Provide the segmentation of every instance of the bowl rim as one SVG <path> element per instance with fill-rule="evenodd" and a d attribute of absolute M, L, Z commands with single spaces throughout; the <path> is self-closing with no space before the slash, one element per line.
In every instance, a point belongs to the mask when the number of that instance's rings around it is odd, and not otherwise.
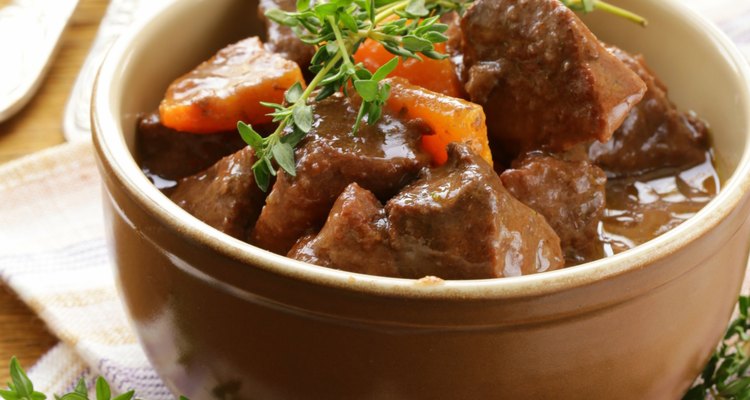
<path fill-rule="evenodd" d="M 736 118 L 744 118 L 748 131 L 744 133 L 748 138 L 740 161 L 718 195 L 693 217 L 666 233 L 625 252 L 574 267 L 525 276 L 475 280 L 448 280 L 430 281 L 383 277 L 353 273 L 309 264 L 278 255 L 241 241 L 218 231 L 189 214 L 166 197 L 143 174 L 129 150 L 114 112 L 119 107 L 111 101 L 110 88 L 116 80 L 127 68 L 129 55 L 137 38 L 163 14 L 182 8 L 188 8 L 204 2 L 200 0 L 169 2 L 151 10 L 149 17 L 135 22 L 110 48 L 99 70 L 94 87 L 91 112 L 93 138 L 103 175 L 105 163 L 128 195 L 153 216 L 173 231 L 222 255 L 241 262 L 244 267 L 260 268 L 272 273 L 310 283 L 371 295 L 404 298 L 482 300 L 542 296 L 606 280 L 645 267 L 689 245 L 715 228 L 736 208 L 750 187 L 750 65 L 731 40 L 712 23 L 676 0 L 661 0 L 657 6 L 666 8 L 680 19 L 706 34 L 724 55 L 723 59 L 732 64 L 744 83 L 738 90 L 749 106 Z M 206 272 L 195 270 L 196 275 L 205 277 Z M 229 282 L 221 282 L 223 286 L 234 286 Z"/>

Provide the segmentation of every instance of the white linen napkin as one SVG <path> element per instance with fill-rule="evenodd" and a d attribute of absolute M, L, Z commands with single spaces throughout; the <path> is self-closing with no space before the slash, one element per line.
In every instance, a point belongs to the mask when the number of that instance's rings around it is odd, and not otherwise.
<path fill-rule="evenodd" d="M 0 276 L 46 323 L 52 332 L 61 339 L 61 343 L 48 353 L 29 372 L 38 390 L 51 394 L 70 391 L 81 376 L 87 379 L 100 374 L 110 382 L 115 393 L 135 389 L 139 396 L 146 399 L 169 399 L 173 397 L 150 366 L 129 325 L 116 291 L 104 237 L 100 179 L 95 166 L 91 144 L 87 141 L 64 145 L 0 166 Z M 702 10 L 733 38 L 750 58 L 750 0 L 685 0 L 692 6 Z"/>

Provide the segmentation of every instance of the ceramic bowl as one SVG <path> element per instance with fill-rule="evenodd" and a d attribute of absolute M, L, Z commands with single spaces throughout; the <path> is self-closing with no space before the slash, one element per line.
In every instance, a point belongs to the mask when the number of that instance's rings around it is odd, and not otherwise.
<path fill-rule="evenodd" d="M 262 31 L 253 0 L 184 0 L 170 3 L 123 35 L 112 47 L 100 71 L 94 94 L 92 119 L 97 154 L 105 188 L 105 208 L 109 241 L 124 301 L 149 359 L 172 390 L 196 400 L 215 398 L 252 399 L 477 399 L 481 398 L 526 399 L 677 399 L 687 390 L 716 345 L 731 314 L 743 279 L 749 247 L 750 125 L 749 67 L 732 44 L 713 26 L 675 0 L 631 0 L 618 3 L 649 18 L 648 29 L 600 12 L 585 18 L 599 38 L 644 55 L 670 88 L 673 99 L 682 109 L 692 109 L 711 123 L 718 165 L 726 182 L 720 194 L 692 219 L 660 237 L 623 254 L 568 269 L 515 278 L 434 283 L 359 275 L 310 265 L 276 255 L 224 235 L 187 214 L 156 189 L 141 172 L 132 154 L 137 113 L 153 110 L 170 82 L 227 44 Z"/>

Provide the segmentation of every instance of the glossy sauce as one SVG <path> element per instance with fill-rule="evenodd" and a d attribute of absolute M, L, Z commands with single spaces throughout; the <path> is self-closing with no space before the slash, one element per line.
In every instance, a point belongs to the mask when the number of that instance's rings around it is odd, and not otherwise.
<path fill-rule="evenodd" d="M 707 152 L 705 162 L 685 170 L 663 169 L 636 177 L 613 179 L 607 182 L 607 207 L 603 218 L 599 225 L 599 235 L 604 255 L 611 256 L 644 243 L 674 228 L 693 216 L 715 197 L 721 186 L 719 176 L 713 163 L 711 154 Z"/>

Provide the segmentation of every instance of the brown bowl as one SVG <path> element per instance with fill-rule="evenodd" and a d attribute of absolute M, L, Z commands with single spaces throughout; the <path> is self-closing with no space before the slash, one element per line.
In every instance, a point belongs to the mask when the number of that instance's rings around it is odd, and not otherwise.
<path fill-rule="evenodd" d="M 173 204 L 142 175 L 132 155 L 136 113 L 154 109 L 169 82 L 231 41 L 260 32 L 254 1 L 224 0 L 182 0 L 165 7 L 118 39 L 101 68 L 95 93 L 92 118 L 98 158 L 106 189 L 105 204 L 109 241 L 123 295 L 135 327 L 152 363 L 173 391 L 197 400 L 211 398 L 271 399 L 319 398 L 330 399 L 544 398 L 565 399 L 678 399 L 703 367 L 724 329 L 740 289 L 749 250 L 750 122 L 750 71 L 738 52 L 718 30 L 675 0 L 631 0 L 621 4 L 649 18 L 651 25 L 647 30 L 603 13 L 588 15 L 587 22 L 602 39 L 643 54 L 667 83 L 676 103 L 705 117 L 712 125 L 719 166 L 726 179 L 723 191 L 695 217 L 655 240 L 619 255 L 569 269 L 518 278 L 434 283 L 359 275 L 310 265 L 278 256 L 219 233 Z"/>

